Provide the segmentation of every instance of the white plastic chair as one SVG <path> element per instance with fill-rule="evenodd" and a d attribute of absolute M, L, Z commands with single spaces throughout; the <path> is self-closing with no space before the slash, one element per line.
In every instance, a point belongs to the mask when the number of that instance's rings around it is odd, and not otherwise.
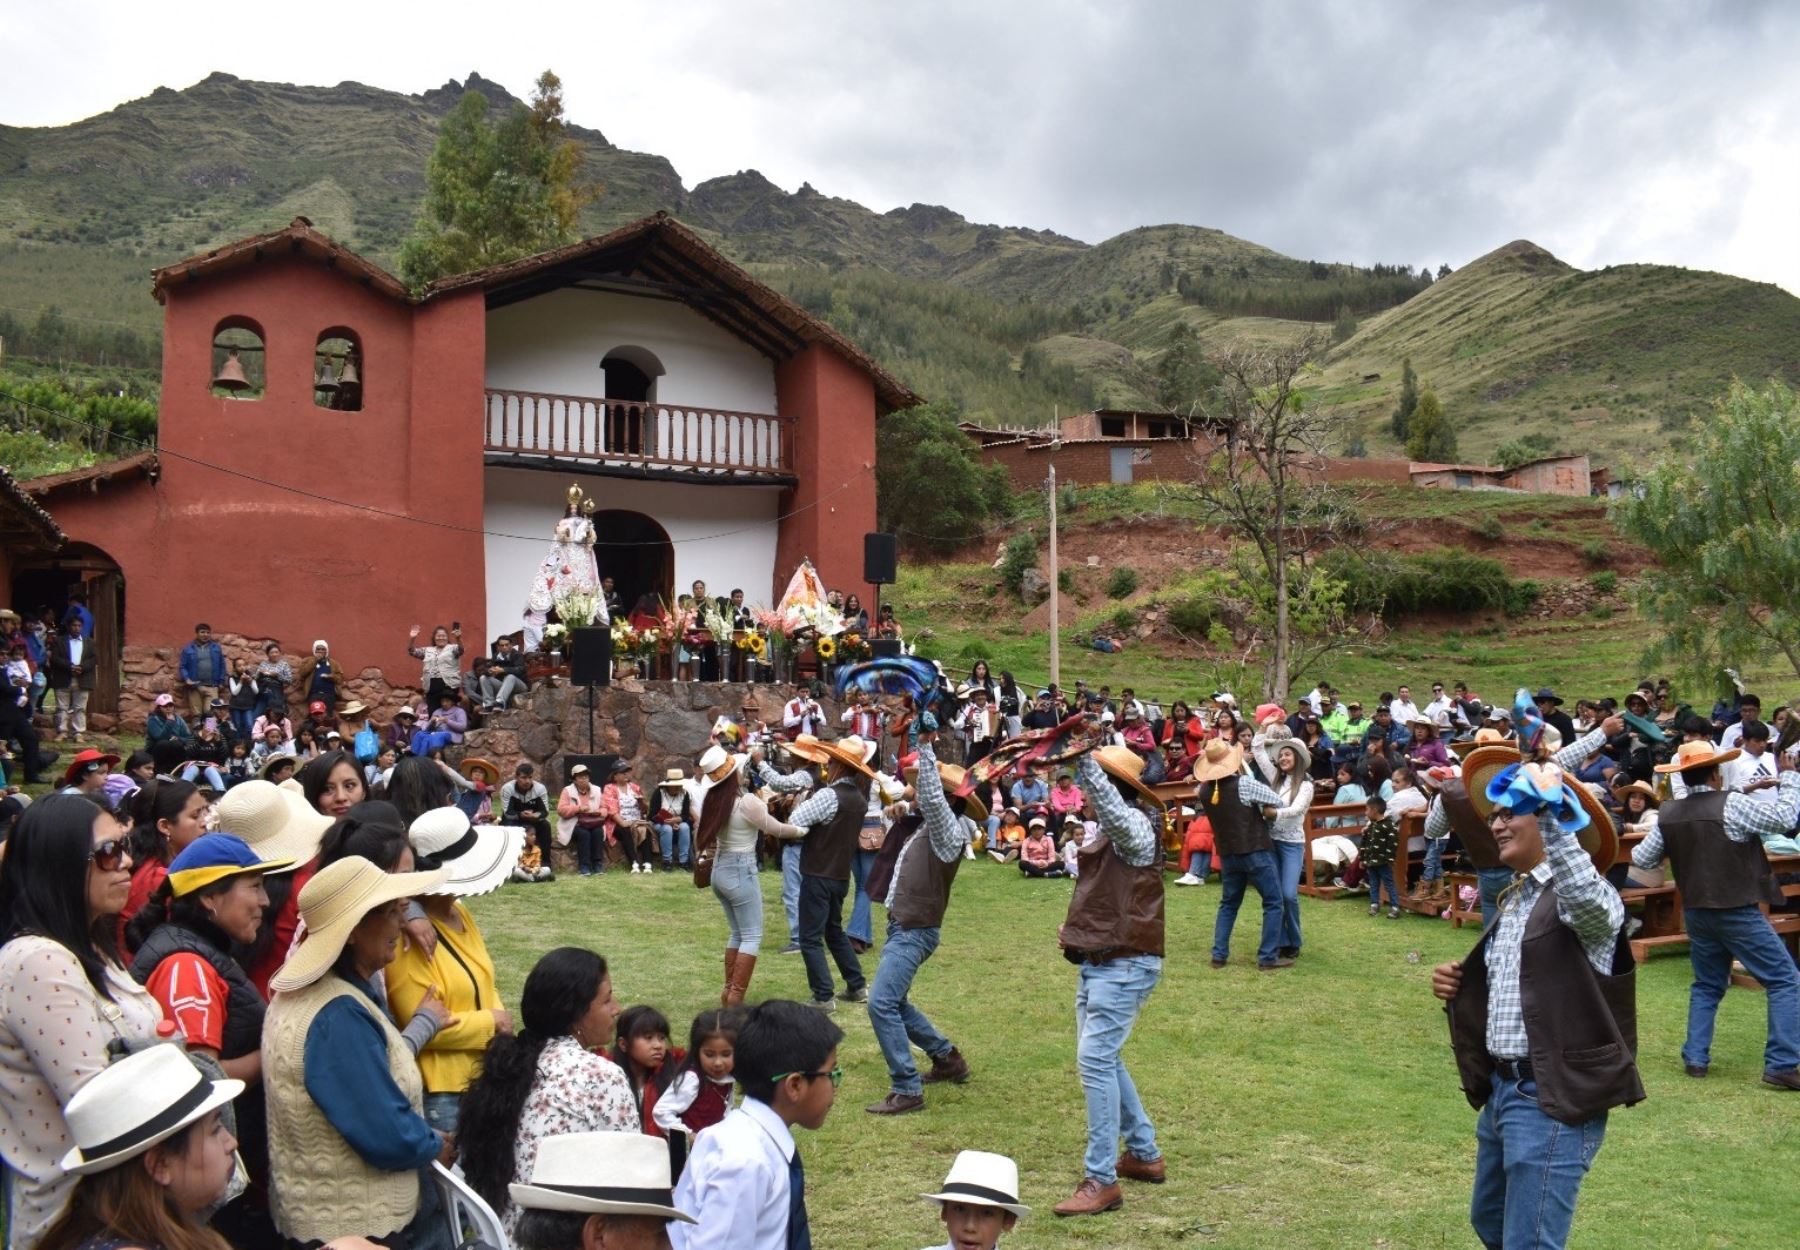
<path fill-rule="evenodd" d="M 488 1203 L 468 1185 L 459 1172 L 448 1168 L 435 1160 L 432 1165 L 435 1180 L 442 1199 L 450 1230 L 452 1244 L 459 1247 L 471 1240 L 477 1240 L 496 1250 L 511 1250 L 503 1223 Z"/>

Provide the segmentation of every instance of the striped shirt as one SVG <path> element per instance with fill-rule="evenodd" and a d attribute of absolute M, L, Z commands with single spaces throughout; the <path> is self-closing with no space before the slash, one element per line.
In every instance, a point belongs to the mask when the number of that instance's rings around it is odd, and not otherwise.
<path fill-rule="evenodd" d="M 1596 971 L 1609 976 L 1618 933 L 1624 922 L 1625 910 L 1617 891 L 1600 875 L 1574 833 L 1564 829 L 1548 810 L 1539 816 L 1546 858 L 1503 890 L 1493 931 L 1485 951 L 1489 990 L 1486 1042 L 1489 1053 L 1498 1059 L 1517 1060 L 1529 1057 L 1529 1043 L 1523 1012 L 1521 987 L 1522 942 L 1528 919 L 1546 887 L 1555 890 L 1558 919 L 1576 934 Z"/>

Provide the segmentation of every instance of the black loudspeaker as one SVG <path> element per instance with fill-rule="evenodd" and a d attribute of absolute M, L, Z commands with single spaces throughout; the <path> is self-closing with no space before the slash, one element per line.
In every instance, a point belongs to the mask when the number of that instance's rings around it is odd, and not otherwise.
<path fill-rule="evenodd" d="M 871 638 L 868 643 L 872 657 L 879 657 L 898 658 L 902 653 L 902 640 L 893 638 Z"/>
<path fill-rule="evenodd" d="M 562 785 L 571 784 L 570 770 L 578 764 L 584 764 L 588 766 L 592 783 L 595 787 L 603 787 L 607 784 L 612 767 L 620 757 L 614 753 L 580 754 L 570 752 L 562 757 Z"/>
<path fill-rule="evenodd" d="M 609 686 L 613 664 L 613 647 L 610 629 L 604 625 L 572 629 L 569 654 L 571 683 L 578 686 Z"/>
<path fill-rule="evenodd" d="M 872 585 L 891 584 L 895 582 L 897 569 L 897 538 L 893 533 L 867 533 L 864 540 L 864 581 Z"/>

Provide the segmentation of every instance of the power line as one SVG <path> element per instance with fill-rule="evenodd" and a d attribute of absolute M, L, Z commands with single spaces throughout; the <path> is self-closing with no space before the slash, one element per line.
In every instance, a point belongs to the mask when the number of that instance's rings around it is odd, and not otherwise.
<path fill-rule="evenodd" d="M 160 446 L 150 441 L 119 434 L 6 391 L 0 391 L 0 401 L 9 401 L 46 414 L 58 421 L 103 434 L 156 454 L 312 500 L 388 518 L 460 533 L 531 542 L 543 542 L 543 536 L 513 534 L 429 519 L 329 496 L 239 470 L 230 468 Z M 870 465 L 807 504 L 763 522 L 708 535 L 666 540 L 671 545 L 712 541 L 761 530 L 812 510 L 852 487 L 874 470 Z M 610 541 L 597 539 L 594 546 L 608 548 L 661 547 L 661 541 Z"/>

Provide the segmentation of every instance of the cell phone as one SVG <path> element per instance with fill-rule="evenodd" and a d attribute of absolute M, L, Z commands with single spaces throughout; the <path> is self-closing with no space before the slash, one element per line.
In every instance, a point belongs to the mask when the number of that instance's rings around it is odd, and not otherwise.
<path fill-rule="evenodd" d="M 452 628 L 454 632 L 460 632 L 461 630 L 460 620 L 453 620 Z"/>

